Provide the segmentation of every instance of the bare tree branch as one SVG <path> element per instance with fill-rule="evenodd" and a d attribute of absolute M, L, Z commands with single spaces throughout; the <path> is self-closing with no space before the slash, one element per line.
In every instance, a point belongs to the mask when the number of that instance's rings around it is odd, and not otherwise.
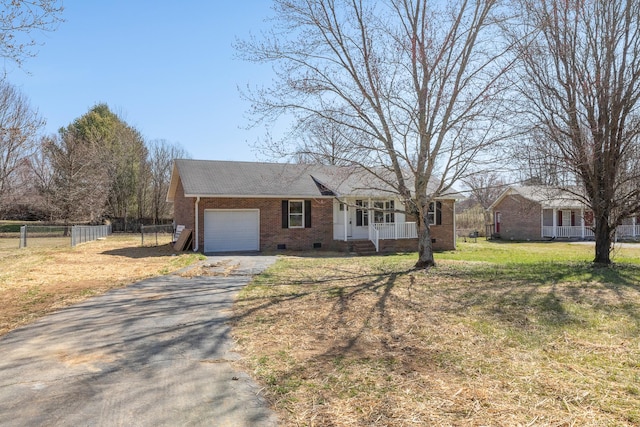
<path fill-rule="evenodd" d="M 34 33 L 44 31 L 54 31 L 62 20 L 61 15 L 63 8 L 60 0 L 2 0 L 0 14 L 0 57 L 10 60 L 21 66 L 24 60 L 37 55 L 35 49 L 38 44 Z"/>
<path fill-rule="evenodd" d="M 19 92 L 16 88 L 5 81 L 0 80 L 0 207 L 2 207 L 5 196 L 15 182 L 15 173 L 25 159 L 31 155 L 36 145 L 36 134 L 44 122 L 30 106 L 26 97 Z"/>

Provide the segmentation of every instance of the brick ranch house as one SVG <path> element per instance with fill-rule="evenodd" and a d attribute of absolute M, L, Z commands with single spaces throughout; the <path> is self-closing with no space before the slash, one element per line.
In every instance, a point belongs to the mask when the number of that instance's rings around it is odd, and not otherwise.
<path fill-rule="evenodd" d="M 417 251 L 416 223 L 402 212 L 402 203 L 382 181 L 362 169 L 333 166 L 178 159 L 174 161 L 167 201 L 174 203 L 174 223 L 193 230 L 192 250 L 207 253 L 237 251 L 309 250 L 354 250 L 354 244 L 369 245 L 372 252 Z M 458 196 L 436 198 L 431 207 L 431 231 L 434 250 L 455 250 L 455 202 Z"/>
<path fill-rule="evenodd" d="M 511 186 L 504 190 L 489 208 L 493 218 L 492 235 L 501 239 L 516 240 L 541 240 L 555 238 L 582 239 L 592 239 L 594 235 L 593 230 L 593 213 L 583 202 L 570 192 L 545 186 Z M 640 223 L 637 218 L 633 217 L 625 220 L 617 229 L 617 237 L 636 239 L 640 236 Z"/>

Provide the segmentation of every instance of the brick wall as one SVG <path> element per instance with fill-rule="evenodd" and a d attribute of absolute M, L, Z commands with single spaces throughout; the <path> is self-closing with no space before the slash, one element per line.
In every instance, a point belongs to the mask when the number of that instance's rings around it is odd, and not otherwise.
<path fill-rule="evenodd" d="M 412 239 L 384 240 L 379 241 L 381 253 L 406 252 L 418 252 L 418 239 L 414 238 Z"/>
<path fill-rule="evenodd" d="M 500 238 L 504 240 L 541 240 L 541 208 L 538 203 L 528 200 L 517 194 L 506 196 L 494 209 L 494 221 L 496 212 L 500 212 L 501 216 L 500 229 Z"/>
<path fill-rule="evenodd" d="M 260 209 L 260 251 L 278 250 L 278 245 L 286 245 L 287 250 L 310 250 L 319 245 L 321 249 L 335 249 L 333 243 L 333 199 L 311 199 L 311 228 L 282 228 L 282 199 L 278 198 L 206 198 L 199 201 L 199 247 L 204 248 L 204 209 Z"/>
<path fill-rule="evenodd" d="M 186 228 L 190 229 L 194 229 L 194 220 L 195 198 L 185 198 L 183 186 L 179 178 L 174 197 L 174 221 L 176 225 L 185 225 Z"/>
<path fill-rule="evenodd" d="M 455 250 L 454 210 L 455 200 L 441 200 L 441 224 L 437 225 L 431 225 L 430 230 L 433 248 L 435 250 Z M 409 249 L 410 243 L 404 242 L 397 245 L 408 248 L 404 250 L 418 250 L 417 239 L 408 239 L 414 242 L 415 248 Z M 415 222 L 417 219 L 407 214 L 406 221 L 409 222 Z M 402 251 L 402 249 L 398 249 L 398 251 Z"/>
<path fill-rule="evenodd" d="M 260 251 L 267 251 L 277 250 L 278 246 L 284 244 L 289 250 L 310 250 L 319 244 L 321 250 L 344 250 L 343 242 L 333 240 L 333 199 L 311 199 L 312 211 L 312 228 L 298 228 L 290 229 L 282 228 L 281 215 L 281 198 L 273 198 L 247 199 L 241 198 L 202 198 L 199 203 L 199 247 L 201 251 L 204 247 L 204 209 L 260 209 Z M 433 241 L 434 250 L 454 250 L 453 209 L 454 201 L 442 201 L 442 224 L 430 226 Z M 193 229 L 194 223 L 195 198 L 185 198 L 182 184 L 179 180 L 176 190 L 174 201 L 174 217 L 175 223 Z M 383 241 L 381 248 L 384 252 L 403 251 L 417 251 L 417 239 L 405 239 L 394 241 Z"/>
<path fill-rule="evenodd" d="M 454 212 L 454 200 L 443 200 L 441 207 L 441 225 L 432 225 L 430 228 L 431 236 L 432 240 L 435 239 L 433 243 L 433 250 L 451 250 L 455 249 Z"/>

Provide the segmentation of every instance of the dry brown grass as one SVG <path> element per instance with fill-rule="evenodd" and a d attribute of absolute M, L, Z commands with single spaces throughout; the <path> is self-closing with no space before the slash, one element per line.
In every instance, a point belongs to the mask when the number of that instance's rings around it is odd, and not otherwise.
<path fill-rule="evenodd" d="M 200 256 L 189 253 L 176 253 L 167 245 L 156 247 L 140 247 L 140 237 L 136 235 L 114 235 L 102 240 L 83 244 L 73 248 L 68 247 L 50 248 L 45 247 L 18 249 L 14 248 L 0 248 L 0 298 L 2 302 L 0 309 L 0 336 L 47 313 L 116 287 L 121 287 L 142 279 L 175 271 L 196 261 Z"/>
<path fill-rule="evenodd" d="M 640 311 L 637 266 L 617 270 L 618 283 L 607 282 L 606 275 L 595 274 L 589 281 L 571 278 L 585 266 L 578 266 L 559 283 L 557 274 L 546 280 L 544 270 L 538 280 L 523 279 L 535 266 L 520 277 L 517 269 L 502 271 L 488 263 L 441 260 L 438 267 L 428 273 L 410 270 L 416 256 L 324 259 L 286 258 L 244 290 L 236 307 L 235 335 L 241 352 L 246 355 L 244 365 L 265 385 L 264 391 L 287 426 L 631 426 L 640 424 Z"/>

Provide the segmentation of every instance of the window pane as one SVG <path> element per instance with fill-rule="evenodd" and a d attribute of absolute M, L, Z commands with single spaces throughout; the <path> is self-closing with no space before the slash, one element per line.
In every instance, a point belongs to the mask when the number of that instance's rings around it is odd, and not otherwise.
<path fill-rule="evenodd" d="M 296 213 L 301 214 L 303 211 L 303 202 L 299 201 L 292 201 L 290 202 L 289 203 L 289 212 L 292 214 Z"/>
<path fill-rule="evenodd" d="M 303 225 L 303 216 L 298 214 L 291 214 L 289 218 L 289 226 L 292 227 L 302 227 Z"/>
<path fill-rule="evenodd" d="M 380 211 L 376 210 L 375 212 L 374 210 L 374 223 L 380 223 L 384 222 L 384 215 L 382 211 Z"/>
<path fill-rule="evenodd" d="M 429 205 L 429 210 L 427 216 L 428 222 L 431 226 L 436 224 L 436 211 L 435 213 L 436 204 L 432 201 Z"/>

